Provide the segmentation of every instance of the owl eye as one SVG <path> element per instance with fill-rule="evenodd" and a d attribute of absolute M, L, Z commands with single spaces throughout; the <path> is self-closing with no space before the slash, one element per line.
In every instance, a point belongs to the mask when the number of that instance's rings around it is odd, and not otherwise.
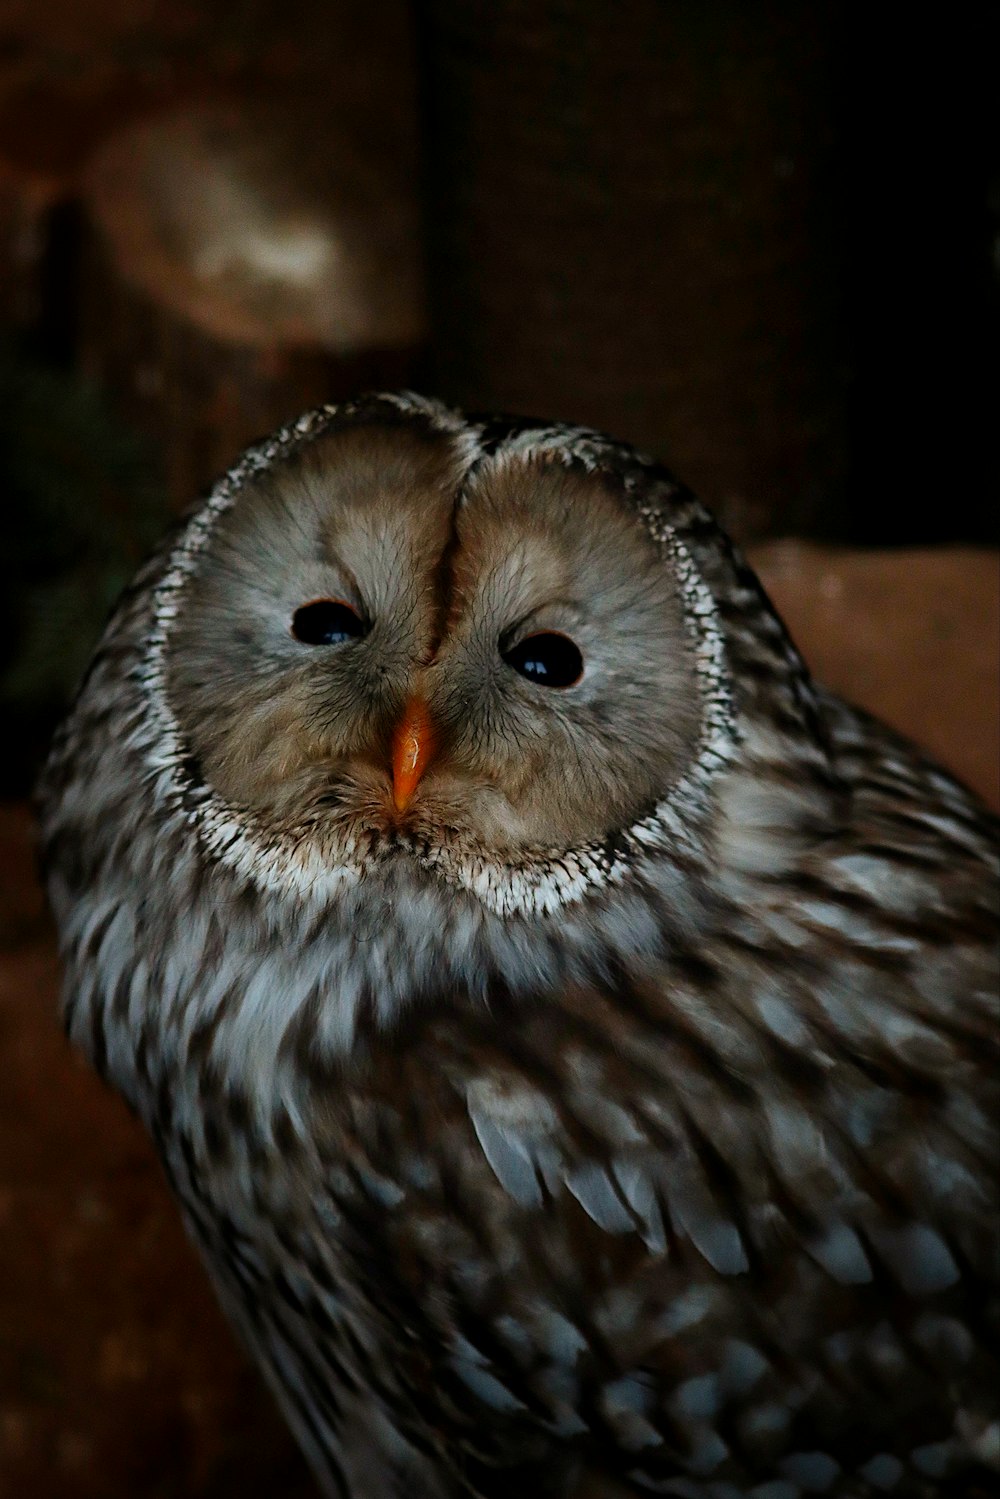
<path fill-rule="evenodd" d="M 574 685 L 582 677 L 584 664 L 581 652 L 570 638 L 556 631 L 544 631 L 527 636 L 510 649 L 502 652 L 504 661 L 528 680 L 553 688 L 565 688 Z"/>
<path fill-rule="evenodd" d="M 364 637 L 368 632 L 368 625 L 354 608 L 342 600 L 334 599 L 317 599 L 300 606 L 293 615 L 290 631 L 298 641 L 311 645 L 326 645 L 339 644 Z"/>

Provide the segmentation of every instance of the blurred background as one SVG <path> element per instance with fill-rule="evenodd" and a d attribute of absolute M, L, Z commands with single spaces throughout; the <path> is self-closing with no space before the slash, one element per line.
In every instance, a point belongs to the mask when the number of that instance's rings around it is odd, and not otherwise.
<path fill-rule="evenodd" d="M 138 1128 L 69 1055 L 55 1022 L 56 960 L 35 879 L 28 792 L 47 739 L 115 596 L 168 519 L 197 497 L 249 441 L 307 407 L 373 387 L 410 385 L 477 410 L 501 409 L 596 424 L 663 457 L 745 545 L 818 676 L 924 742 L 994 804 L 998 803 L 998 178 L 991 176 L 992 6 L 863 6 L 838 0 L 380 0 L 0 0 L 0 842 L 0 1495 L 306 1495 L 310 1486 L 288 1437 L 222 1324 Z"/>

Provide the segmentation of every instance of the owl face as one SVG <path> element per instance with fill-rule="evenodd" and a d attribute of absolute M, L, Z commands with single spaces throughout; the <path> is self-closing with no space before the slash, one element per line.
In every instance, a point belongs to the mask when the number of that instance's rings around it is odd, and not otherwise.
<path fill-rule="evenodd" d="M 608 838 L 658 803 L 688 768 L 698 739 L 702 711 L 688 626 L 676 579 L 642 518 L 608 479 L 525 443 L 483 453 L 462 434 L 428 422 L 370 420 L 328 430 L 241 485 L 233 503 L 219 515 L 177 600 L 165 656 L 166 695 L 187 749 L 206 785 L 252 827 L 281 828 L 328 859 L 353 855 L 422 858 L 443 866 L 499 859 L 508 865 Z"/>

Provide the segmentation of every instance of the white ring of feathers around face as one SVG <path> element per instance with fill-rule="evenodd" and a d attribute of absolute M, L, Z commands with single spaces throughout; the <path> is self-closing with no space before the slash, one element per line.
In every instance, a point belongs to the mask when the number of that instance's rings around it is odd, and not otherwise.
<path fill-rule="evenodd" d="M 456 862 L 427 849 L 413 850 L 416 861 L 447 882 L 471 893 L 496 917 L 548 914 L 614 886 L 650 856 L 696 849 L 713 782 L 734 759 L 739 739 L 724 637 L 715 602 L 689 551 L 661 512 L 634 494 L 635 480 L 626 478 L 637 512 L 676 576 L 701 699 L 700 737 L 688 768 L 651 812 L 607 840 L 572 848 L 535 850 L 518 864 L 500 864 L 480 857 Z M 312 410 L 248 451 L 220 481 L 181 534 L 153 595 L 153 623 L 140 676 L 149 714 L 145 759 L 157 801 L 186 818 L 208 855 L 231 869 L 239 880 L 271 894 L 291 894 L 310 905 L 323 905 L 364 877 L 365 866 L 351 840 L 345 837 L 333 860 L 300 839 L 275 837 L 273 830 L 256 825 L 251 814 L 203 786 L 192 796 L 187 748 L 166 691 L 166 652 L 187 584 L 219 518 L 236 503 L 246 482 L 270 469 L 355 409 L 346 403 Z M 502 444 L 501 462 L 543 456 L 598 472 L 614 448 L 599 434 L 584 428 L 557 426 L 522 430 Z M 409 393 L 377 397 L 379 404 L 421 418 L 460 445 L 471 466 L 484 453 L 481 427 L 436 402 Z"/>

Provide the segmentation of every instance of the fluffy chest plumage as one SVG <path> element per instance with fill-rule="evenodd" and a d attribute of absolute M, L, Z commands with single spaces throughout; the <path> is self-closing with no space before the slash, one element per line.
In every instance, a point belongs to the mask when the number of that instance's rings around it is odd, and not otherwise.
<path fill-rule="evenodd" d="M 570 1475 L 575 1463 L 631 1474 L 637 1484 L 686 1472 L 697 1493 L 778 1470 L 847 1484 L 892 1441 L 891 1457 L 919 1483 L 922 1463 L 961 1464 L 955 1419 L 980 1432 L 988 1355 L 969 1311 L 987 1252 L 964 1202 L 991 1132 L 953 1047 L 935 1058 L 917 1034 L 895 1036 L 893 1085 L 848 1034 L 866 1004 L 859 974 L 767 963 L 733 942 L 722 964 L 699 944 L 649 968 L 517 997 L 502 985 L 427 999 L 387 1032 L 370 1013 L 351 1062 L 311 1049 L 313 1027 L 291 1028 L 276 1055 L 285 1082 L 261 1112 L 259 1096 L 211 1063 L 224 1030 L 192 1034 L 157 1130 L 170 1173 L 232 1311 L 274 1376 L 295 1424 L 315 1427 L 321 1452 L 343 1452 L 345 1412 L 361 1392 L 407 1456 L 431 1443 L 444 1470 L 476 1493 L 504 1492 L 519 1468 Z M 867 976 L 884 999 L 901 977 L 883 959 Z M 828 1017 L 856 1008 L 841 1034 Z M 853 1431 L 847 1459 L 839 1432 L 846 1421 Z M 942 1408 L 941 1378 L 953 1393 Z"/>

